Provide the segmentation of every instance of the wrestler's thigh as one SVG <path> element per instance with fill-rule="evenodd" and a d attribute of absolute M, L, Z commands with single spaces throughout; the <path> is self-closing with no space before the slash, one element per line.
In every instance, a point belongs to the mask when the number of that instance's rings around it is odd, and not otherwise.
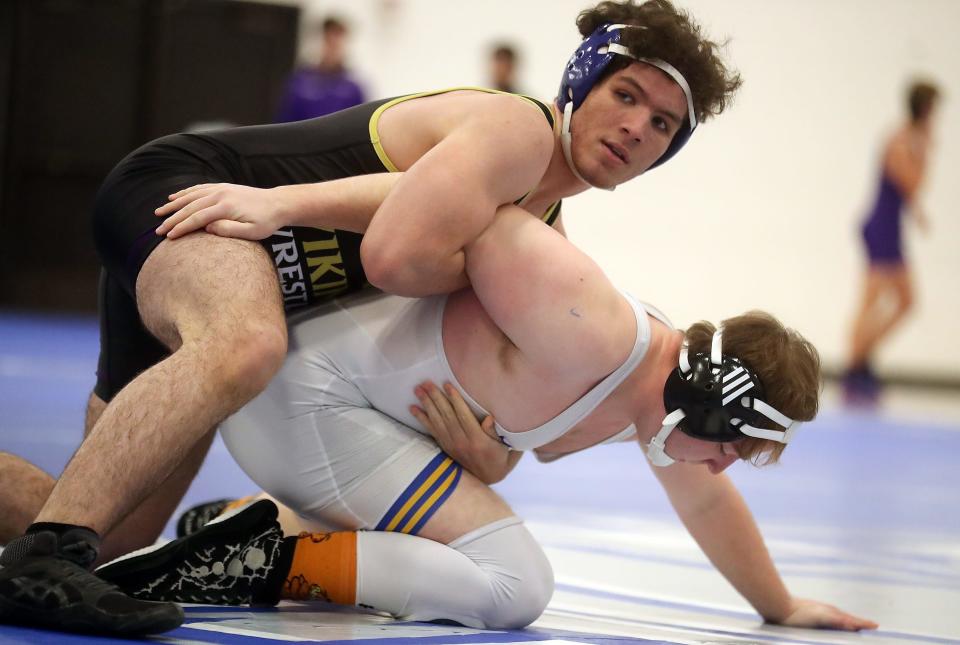
<path fill-rule="evenodd" d="M 223 440 L 240 467 L 269 494 L 292 510 L 314 530 L 371 530 L 408 533 L 446 543 L 490 522 L 513 515 L 510 509 L 495 493 L 447 456 L 431 438 L 374 409 L 354 384 L 338 376 L 332 367 L 326 367 L 322 354 L 309 353 L 310 360 L 294 347 L 286 363 L 264 392 L 221 425 Z"/>
<path fill-rule="evenodd" d="M 174 240 L 164 240 L 147 258 L 138 276 L 136 286 L 137 304 L 146 327 L 172 349 L 176 349 L 185 338 L 228 336 L 232 338 L 237 331 L 247 333 L 259 327 L 285 334 L 284 316 L 278 280 L 270 257 L 258 243 L 199 232 Z"/>
<path fill-rule="evenodd" d="M 911 302 L 913 293 L 911 274 L 905 265 L 900 265 L 889 271 L 889 280 L 895 290 L 898 297 L 901 302 Z"/>
<path fill-rule="evenodd" d="M 447 544 L 468 533 L 498 520 L 516 515 L 507 503 L 487 485 L 483 483 L 469 472 L 464 469 L 459 485 L 445 502 L 419 532 L 418 536 Z"/>

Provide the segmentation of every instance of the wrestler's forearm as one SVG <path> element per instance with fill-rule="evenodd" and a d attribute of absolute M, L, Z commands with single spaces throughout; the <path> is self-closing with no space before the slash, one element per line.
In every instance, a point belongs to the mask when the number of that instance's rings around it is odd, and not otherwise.
<path fill-rule="evenodd" d="M 284 226 L 302 226 L 343 230 L 364 233 L 375 213 L 399 179 L 403 176 L 402 172 L 388 173 L 384 172 L 316 183 L 276 187 L 283 203 L 281 220 Z"/>
<path fill-rule="evenodd" d="M 767 621 L 778 623 L 787 618 L 793 610 L 793 600 L 775 567 L 752 515 L 741 496 L 726 476 L 715 476 L 715 483 L 721 490 L 707 504 L 677 507 L 678 514 L 692 536 L 719 571 Z"/>

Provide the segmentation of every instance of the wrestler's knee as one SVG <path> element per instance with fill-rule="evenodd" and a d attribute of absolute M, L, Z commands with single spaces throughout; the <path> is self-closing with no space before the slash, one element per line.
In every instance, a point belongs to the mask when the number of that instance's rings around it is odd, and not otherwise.
<path fill-rule="evenodd" d="M 486 629 L 517 629 L 525 627 L 535 621 L 547 607 L 554 590 L 554 579 L 552 567 L 541 547 L 518 518 L 509 518 L 494 523 L 453 542 L 451 546 L 471 559 L 487 574 L 489 587 L 488 605 L 477 611 Z"/>
<path fill-rule="evenodd" d="M 552 597 L 554 589 L 554 579 L 552 569 L 545 557 L 526 563 L 522 570 L 518 570 L 522 582 L 509 602 L 501 604 L 493 616 L 488 627 L 492 629 L 518 629 L 528 626 L 542 615 Z"/>
<path fill-rule="evenodd" d="M 909 285 L 905 285 L 900 288 L 898 294 L 898 298 L 899 310 L 903 315 L 912 309 L 915 303 L 915 299 L 913 291 Z"/>
<path fill-rule="evenodd" d="M 208 359 L 214 357 L 213 374 L 237 393 L 256 394 L 263 390 L 284 362 L 287 349 L 287 340 L 286 329 L 282 322 L 266 321 L 246 321 L 218 334 L 213 343 L 198 343 L 200 352 L 206 353 Z"/>
<path fill-rule="evenodd" d="M 519 629 L 529 626 L 543 614 L 553 594 L 554 588 L 553 570 L 548 566 L 531 572 L 524 576 L 524 583 L 509 603 L 499 606 L 496 611 L 487 622 L 487 629 Z"/>

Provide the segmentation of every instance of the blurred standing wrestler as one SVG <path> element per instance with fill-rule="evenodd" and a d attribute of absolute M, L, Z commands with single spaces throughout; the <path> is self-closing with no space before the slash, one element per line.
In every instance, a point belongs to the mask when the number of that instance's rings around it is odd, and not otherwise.
<path fill-rule="evenodd" d="M 859 309 L 854 321 L 850 349 L 850 361 L 844 381 L 846 399 L 852 403 L 872 403 L 879 395 L 879 383 L 871 368 L 871 359 L 878 346 L 896 327 L 913 307 L 914 295 L 910 273 L 902 249 L 902 213 L 909 213 L 921 231 L 927 232 L 929 224 L 917 198 L 927 173 L 933 121 L 939 90 L 933 83 L 916 81 L 909 88 L 907 97 L 908 119 L 892 135 L 884 148 L 879 185 L 875 200 L 865 219 L 862 229 L 868 263 L 867 271 Z"/>

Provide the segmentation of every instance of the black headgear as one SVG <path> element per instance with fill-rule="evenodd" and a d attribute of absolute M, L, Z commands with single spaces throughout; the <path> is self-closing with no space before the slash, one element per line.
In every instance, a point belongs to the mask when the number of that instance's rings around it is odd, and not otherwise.
<path fill-rule="evenodd" d="M 722 355 L 722 333 L 718 330 L 713 336 L 710 354 L 698 352 L 690 362 L 686 340 L 681 350 L 678 368 L 671 372 L 664 387 L 664 404 L 668 413 L 659 432 L 649 444 L 648 456 L 654 465 L 667 466 L 675 461 L 664 452 L 665 441 L 674 428 L 679 427 L 685 434 L 698 439 L 715 442 L 733 442 L 749 436 L 788 443 L 799 424 L 781 413 L 765 402 L 763 386 L 758 377 L 737 358 Z M 785 430 L 771 430 L 758 427 L 766 418 L 782 426 Z"/>

